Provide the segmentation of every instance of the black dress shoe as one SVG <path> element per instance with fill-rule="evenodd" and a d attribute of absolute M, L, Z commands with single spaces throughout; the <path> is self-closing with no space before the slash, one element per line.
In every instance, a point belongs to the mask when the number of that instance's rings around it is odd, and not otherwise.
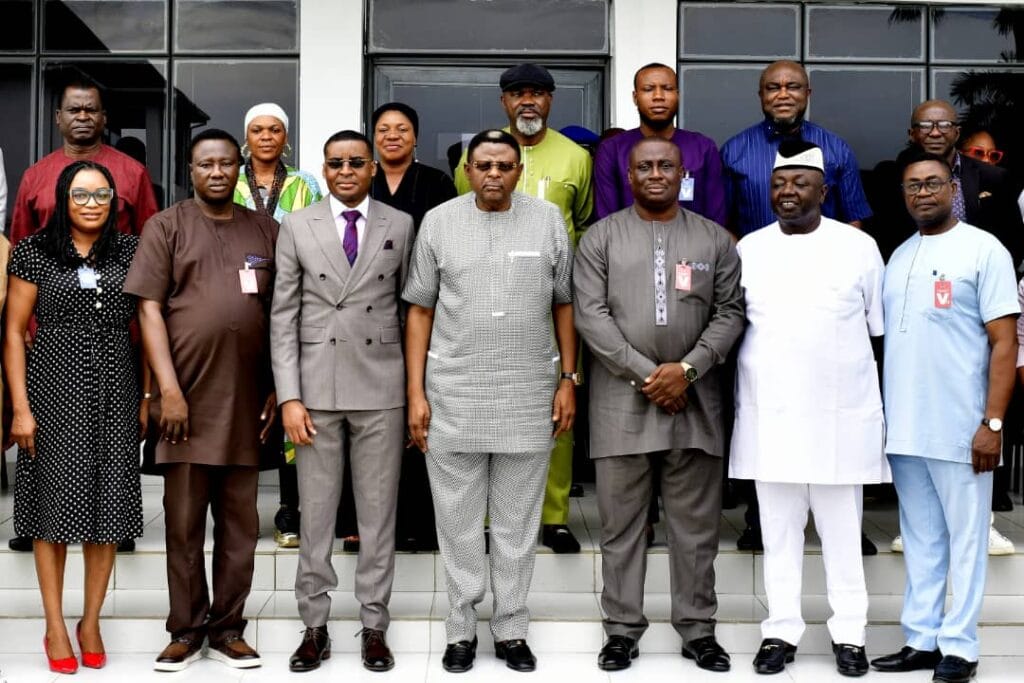
<path fill-rule="evenodd" d="M 934 669 L 943 657 L 939 650 L 925 651 L 917 650 L 906 645 L 899 652 L 871 660 L 870 665 L 878 671 L 889 672 L 903 672 L 928 669 Z"/>
<path fill-rule="evenodd" d="M 584 496 L 584 488 L 582 484 L 577 483 L 573 483 L 570 488 L 569 497 L 578 498 Z"/>
<path fill-rule="evenodd" d="M 846 676 L 856 677 L 864 675 L 868 672 L 869 668 L 864 647 L 850 644 L 840 644 L 832 643 L 832 647 L 835 658 L 837 669 L 840 674 Z"/>
<path fill-rule="evenodd" d="M 753 661 L 753 666 L 758 674 L 775 674 L 783 671 L 786 664 L 794 661 L 797 647 L 777 638 L 768 638 L 763 640 Z"/>
<path fill-rule="evenodd" d="M 934 668 L 933 683 L 968 683 L 972 677 L 976 676 L 978 663 L 977 661 L 971 662 L 957 656 L 951 655 L 945 655 Z"/>
<path fill-rule="evenodd" d="M 718 672 L 728 671 L 731 666 L 730 656 L 718 643 L 713 635 L 696 639 L 684 644 L 682 648 L 682 657 L 695 660 L 698 667 L 706 670 Z"/>
<path fill-rule="evenodd" d="M 753 527 L 747 526 L 742 533 L 737 541 L 737 549 L 745 551 L 764 551 L 761 529 Z"/>
<path fill-rule="evenodd" d="M 384 632 L 376 629 L 363 628 L 361 632 L 361 649 L 362 661 L 364 668 L 376 672 L 383 672 L 391 670 L 395 665 L 394 657 L 386 642 Z"/>
<path fill-rule="evenodd" d="M 527 672 L 536 670 L 536 659 L 525 640 L 521 639 L 511 639 L 513 640 L 499 641 L 495 641 L 495 654 L 498 659 L 505 660 L 507 667 L 516 671 Z"/>
<path fill-rule="evenodd" d="M 448 644 L 442 658 L 442 667 L 447 671 L 453 673 L 460 673 L 468 671 L 472 668 L 475 657 L 478 639 L 475 636 L 472 641 L 460 641 Z"/>
<path fill-rule="evenodd" d="M 557 554 L 572 554 L 579 553 L 581 548 L 578 541 L 566 525 L 550 525 L 546 524 L 542 526 L 542 544 L 550 548 Z"/>
<path fill-rule="evenodd" d="M 135 552 L 136 548 L 136 543 L 134 539 L 124 539 L 117 544 L 116 553 L 131 553 Z"/>
<path fill-rule="evenodd" d="M 993 494 L 991 509 L 993 511 L 1012 511 L 1014 507 L 1012 500 L 1006 492 Z"/>
<path fill-rule="evenodd" d="M 875 556 L 878 552 L 876 545 L 862 532 L 861 541 L 862 556 Z"/>
<path fill-rule="evenodd" d="M 16 552 L 33 552 L 33 540 L 31 537 L 23 536 L 17 536 L 10 539 L 8 543 L 9 549 Z"/>
<path fill-rule="evenodd" d="M 621 635 L 610 635 L 600 651 L 598 657 L 598 665 L 601 670 L 612 671 L 622 670 L 630 667 L 632 659 L 638 658 L 639 653 L 638 647 L 635 640 L 629 637 Z"/>
<path fill-rule="evenodd" d="M 290 670 L 294 672 L 307 672 L 319 668 L 321 661 L 329 659 L 331 655 L 330 646 L 330 640 L 326 625 L 315 627 L 307 627 L 304 632 L 302 642 L 290 658 L 289 663 Z"/>

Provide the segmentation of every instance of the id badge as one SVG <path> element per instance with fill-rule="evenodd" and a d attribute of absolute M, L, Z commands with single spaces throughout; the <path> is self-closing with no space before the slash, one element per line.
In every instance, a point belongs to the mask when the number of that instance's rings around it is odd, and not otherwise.
<path fill-rule="evenodd" d="M 244 294 L 258 294 L 258 285 L 255 271 L 247 268 L 238 271 L 240 281 L 241 291 Z"/>
<path fill-rule="evenodd" d="M 97 289 L 97 279 L 95 269 L 91 267 L 83 265 L 77 271 L 80 288 L 85 289 Z"/>
<path fill-rule="evenodd" d="M 675 289 L 678 291 L 691 291 L 692 279 L 692 270 L 691 266 L 685 263 L 676 263 L 675 280 Z"/>
<path fill-rule="evenodd" d="M 952 307 L 952 282 L 949 280 L 937 280 L 934 284 L 934 308 L 947 309 Z"/>
<path fill-rule="evenodd" d="M 679 201 L 689 202 L 694 200 L 695 190 L 695 179 L 687 174 L 681 180 L 680 189 L 678 197 Z"/>

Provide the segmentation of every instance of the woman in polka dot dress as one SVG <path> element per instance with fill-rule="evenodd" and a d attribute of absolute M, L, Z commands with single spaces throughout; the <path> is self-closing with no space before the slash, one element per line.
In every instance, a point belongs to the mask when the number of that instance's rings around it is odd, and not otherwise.
<path fill-rule="evenodd" d="M 55 214 L 40 232 L 19 242 L 11 255 L 4 352 L 13 410 L 11 436 L 19 446 L 15 495 L 15 532 L 34 539 L 33 549 L 46 620 L 45 647 L 51 670 L 72 674 L 78 666 L 63 619 L 62 590 L 67 543 L 81 543 L 85 569 L 84 612 L 76 631 L 84 667 L 101 668 L 106 660 L 98 620 L 113 565 L 117 541 L 142 535 L 142 511 L 138 462 L 141 411 L 137 365 L 129 339 L 129 325 L 136 312 L 135 298 L 122 293 L 122 285 L 137 245 L 137 238 L 116 231 L 117 200 L 113 179 L 105 167 L 89 161 L 75 161 L 62 172 L 57 182 Z M 39 327 L 30 351 L 24 344 L 26 327 L 34 313 Z"/>

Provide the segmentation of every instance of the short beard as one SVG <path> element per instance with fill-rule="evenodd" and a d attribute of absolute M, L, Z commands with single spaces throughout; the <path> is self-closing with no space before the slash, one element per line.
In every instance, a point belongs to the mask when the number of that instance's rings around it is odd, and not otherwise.
<path fill-rule="evenodd" d="M 516 130 L 522 135 L 528 138 L 536 136 L 544 129 L 545 123 L 542 119 L 538 118 L 530 119 L 525 119 L 521 116 L 518 116 L 515 121 Z"/>
<path fill-rule="evenodd" d="M 662 131 L 674 127 L 675 120 L 674 116 L 664 120 L 658 120 L 656 121 L 646 117 L 642 114 L 640 114 L 641 125 L 645 126 L 654 131 Z"/>

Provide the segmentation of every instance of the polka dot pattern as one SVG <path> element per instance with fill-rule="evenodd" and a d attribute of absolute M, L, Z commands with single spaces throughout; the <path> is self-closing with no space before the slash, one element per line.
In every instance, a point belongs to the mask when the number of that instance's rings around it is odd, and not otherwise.
<path fill-rule="evenodd" d="M 129 324 L 135 314 L 135 298 L 122 293 L 122 286 L 139 238 L 118 234 L 113 256 L 97 269 L 97 288 L 81 288 L 76 267 L 62 266 L 40 249 L 38 235 L 19 241 L 12 254 L 8 272 L 39 287 L 35 313 L 39 328 L 27 360 L 27 388 L 30 407 L 38 425 L 35 458 L 20 448 L 17 461 L 14 509 L 16 534 L 59 543 L 112 543 L 142 535 L 142 510 L 139 471 L 138 423 L 139 391 L 136 367 L 129 336 Z"/>

